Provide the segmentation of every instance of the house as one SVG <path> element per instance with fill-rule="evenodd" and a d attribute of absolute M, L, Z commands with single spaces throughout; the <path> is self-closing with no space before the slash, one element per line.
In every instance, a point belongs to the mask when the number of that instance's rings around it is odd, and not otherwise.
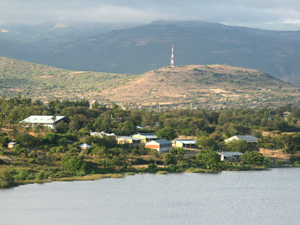
<path fill-rule="evenodd" d="M 136 138 L 141 139 L 141 143 L 145 143 L 153 140 L 157 140 L 158 139 L 156 135 L 153 133 L 138 133 L 134 135 L 131 136 L 134 138 Z"/>
<path fill-rule="evenodd" d="M 244 154 L 240 152 L 218 152 L 219 155 L 221 155 L 221 161 L 228 161 L 235 162 L 240 161 L 240 156 Z"/>
<path fill-rule="evenodd" d="M 175 139 L 173 142 L 173 147 L 188 148 L 197 148 L 199 147 L 195 145 L 196 143 L 196 141 L 192 139 Z"/>
<path fill-rule="evenodd" d="M 119 136 L 117 137 L 116 137 L 118 145 L 119 144 L 126 144 L 126 143 L 130 145 L 131 146 L 138 146 L 141 142 L 142 139 L 130 137 L 128 136 Z"/>
<path fill-rule="evenodd" d="M 18 145 L 17 144 L 16 142 L 11 142 L 9 143 L 8 144 L 8 148 L 12 148 L 16 146 L 14 145 Z"/>
<path fill-rule="evenodd" d="M 90 132 L 90 136 L 98 136 L 102 138 L 105 136 L 109 136 L 116 137 L 116 134 L 112 133 L 111 134 L 107 133 L 106 133 L 103 131 L 99 132 Z"/>
<path fill-rule="evenodd" d="M 258 139 L 258 138 L 255 137 L 251 135 L 236 135 L 234 136 L 224 140 L 225 143 L 227 143 L 231 141 L 240 140 L 244 140 L 248 142 L 249 143 L 256 143 Z"/>
<path fill-rule="evenodd" d="M 93 147 L 85 143 L 83 145 L 82 143 L 79 147 L 83 150 L 90 147 Z"/>
<path fill-rule="evenodd" d="M 287 111 L 285 112 L 283 112 L 283 118 L 285 118 L 286 119 L 290 114 L 291 116 L 291 112 Z"/>
<path fill-rule="evenodd" d="M 158 140 L 154 140 L 145 144 L 145 148 L 155 149 L 159 152 L 168 152 L 172 147 L 172 142 L 165 139 L 162 139 Z"/>
<path fill-rule="evenodd" d="M 53 128 L 55 127 L 57 123 L 63 120 L 66 120 L 66 117 L 64 116 L 47 116 L 37 115 L 33 115 L 19 122 L 20 123 L 28 124 L 32 126 L 34 126 L 38 124 L 40 124 L 44 126 L 49 126 L 47 127 Z"/>

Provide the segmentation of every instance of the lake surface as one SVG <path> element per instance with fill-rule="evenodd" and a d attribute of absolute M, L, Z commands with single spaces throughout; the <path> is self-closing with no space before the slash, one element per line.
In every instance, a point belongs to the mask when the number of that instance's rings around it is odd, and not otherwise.
<path fill-rule="evenodd" d="M 129 176 L 118 179 L 103 179 L 96 181 L 56 182 L 41 184 L 35 184 L 25 185 L 9 189 L 0 189 L 0 225 L 31 225 L 35 224 L 46 225 L 108 224 L 142 225 L 155 224 L 171 225 L 178 224 L 202 224 L 249 225 L 300 224 L 300 168 L 286 168 L 284 169 L 275 169 L 264 171 L 247 171 L 239 172 L 227 171 L 216 174 L 192 174 L 188 173 L 163 175 L 149 174 Z"/>

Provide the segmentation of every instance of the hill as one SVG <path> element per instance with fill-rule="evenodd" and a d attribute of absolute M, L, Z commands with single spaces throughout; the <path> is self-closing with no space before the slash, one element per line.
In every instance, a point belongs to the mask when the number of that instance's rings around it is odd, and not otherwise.
<path fill-rule="evenodd" d="M 102 104 L 110 104 L 117 103 L 126 107 L 135 107 L 139 106 L 148 107 L 156 107 L 159 105 L 167 108 L 178 107 L 195 107 L 206 108 L 208 107 L 217 109 L 227 107 L 239 108 L 272 107 L 289 103 L 298 105 L 300 101 L 299 87 L 282 81 L 262 72 L 257 70 L 234 67 L 226 65 L 196 65 L 184 66 L 172 68 L 166 67 L 148 72 L 138 76 L 134 75 L 105 73 L 84 71 L 73 71 L 22 61 L 0 57 L 0 95 L 8 97 L 19 95 L 45 101 L 56 99 L 62 100 L 66 99 L 71 100 L 75 100 L 86 99 L 90 101 L 96 101 Z"/>
<path fill-rule="evenodd" d="M 300 50 L 300 31 L 269 31 L 257 29 L 224 25 L 220 24 L 190 21 L 165 22 L 159 21 L 147 25 L 131 28 L 116 30 L 98 35 L 94 35 L 66 43 L 62 43 L 46 49 L 42 49 L 32 52 L 27 50 L 27 54 L 13 54 L 12 58 L 16 58 L 66 69 L 75 70 L 110 72 L 117 73 L 140 74 L 152 70 L 160 68 L 170 63 L 170 57 L 171 45 L 174 45 L 175 55 L 175 65 L 186 65 L 227 64 L 233 66 L 257 69 L 272 75 L 278 78 L 288 77 L 292 75 L 299 75 L 300 71 Z M 299 81 L 292 79 L 292 82 L 299 85 Z M 7 51 L 5 56 L 11 56 Z"/>
<path fill-rule="evenodd" d="M 264 107 L 272 107 L 288 103 L 299 104 L 300 96 L 298 92 L 299 87 L 282 81 L 262 72 L 257 70 L 234 67 L 226 65 L 191 65 L 173 68 L 167 67 L 148 72 L 126 83 L 115 88 L 107 89 L 100 93 L 100 96 L 122 104 L 126 106 L 133 104 L 148 106 L 156 106 L 160 105 L 169 106 L 184 106 L 206 108 L 208 107 L 217 109 L 227 107 L 247 108 Z"/>
<path fill-rule="evenodd" d="M 39 64 L 2 57 L 0 57 L 0 95 L 8 97 L 13 97 L 19 95 L 23 97 L 29 97 L 35 99 L 41 99 L 44 101 L 55 99 L 63 99 L 78 100 L 84 98 L 92 100 L 97 97 L 102 90 L 116 86 L 128 81 L 137 76 L 122 74 L 102 73 L 98 72 L 74 71 L 66 70 Z"/>

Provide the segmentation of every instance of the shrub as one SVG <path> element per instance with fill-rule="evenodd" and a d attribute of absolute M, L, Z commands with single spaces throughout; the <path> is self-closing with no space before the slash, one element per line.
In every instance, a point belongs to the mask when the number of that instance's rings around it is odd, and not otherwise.
<path fill-rule="evenodd" d="M 13 177 L 17 180 L 26 180 L 28 176 L 28 173 L 25 171 L 21 170 L 18 174 Z"/>
<path fill-rule="evenodd" d="M 37 173 L 35 180 L 38 180 L 39 181 L 44 179 L 44 173 L 41 171 Z"/>

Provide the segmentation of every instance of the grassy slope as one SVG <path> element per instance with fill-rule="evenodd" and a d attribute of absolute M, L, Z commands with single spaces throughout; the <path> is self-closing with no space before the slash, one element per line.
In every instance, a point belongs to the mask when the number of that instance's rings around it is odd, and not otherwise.
<path fill-rule="evenodd" d="M 98 93 L 107 88 L 116 86 L 131 79 L 131 75 L 114 74 L 97 72 L 75 71 L 66 70 L 29 62 L 1 57 L 0 60 L 0 94 L 9 97 L 15 96 L 19 94 L 25 97 L 40 98 L 45 100 L 49 100 L 55 97 L 62 99 L 63 98 L 76 99 L 83 96 L 90 98 L 97 97 Z"/>

